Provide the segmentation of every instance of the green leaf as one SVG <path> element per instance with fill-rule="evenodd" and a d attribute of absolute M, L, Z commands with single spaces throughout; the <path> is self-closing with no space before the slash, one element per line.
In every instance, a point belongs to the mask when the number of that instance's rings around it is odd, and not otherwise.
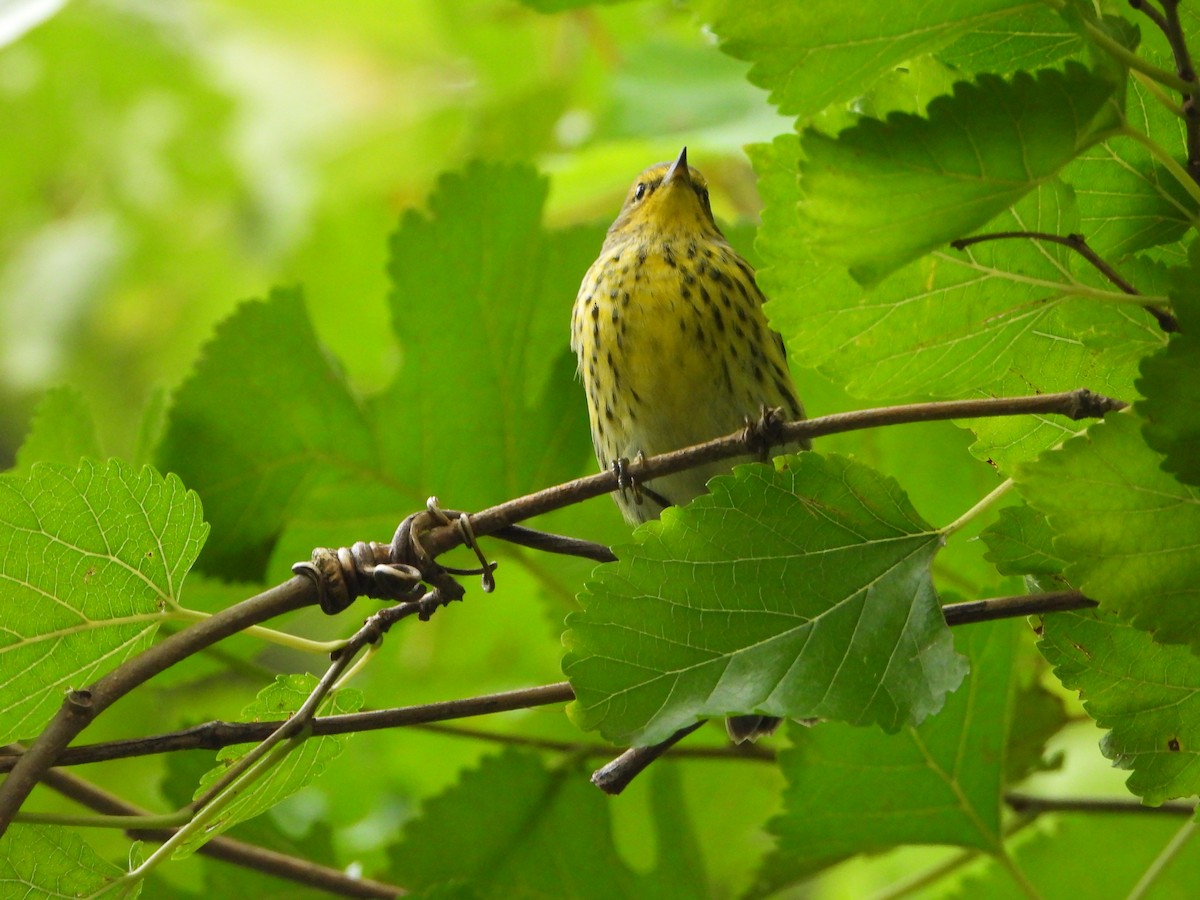
<path fill-rule="evenodd" d="M 1034 75 L 1018 71 L 1009 82 L 991 74 L 957 85 L 953 95 L 930 102 L 927 119 L 895 112 L 884 121 L 866 119 L 834 138 L 808 128 L 802 141 L 807 159 L 802 165 L 806 217 L 815 253 L 849 267 L 857 280 L 872 284 L 909 262 L 955 238 L 967 236 L 1048 179 L 1111 128 L 1113 85 L 1077 64 L 1068 64 L 1065 71 L 1043 70 Z"/>
<path fill-rule="evenodd" d="M 90 410 L 82 392 L 73 387 L 64 386 L 50 389 L 38 404 L 28 433 L 17 453 L 15 473 L 28 474 L 34 464 L 40 462 L 60 463 L 75 467 L 83 457 L 98 459 L 103 456 Z"/>
<path fill-rule="evenodd" d="M 1161 458 L 1142 442 L 1138 421 L 1131 415 L 1117 413 L 1090 427 L 1085 434 L 1017 469 L 1016 480 L 1028 503 L 1045 514 L 1056 535 L 1053 551 L 1067 563 L 1065 578 L 1106 609 L 1153 633 L 1159 642 L 1200 644 L 1200 555 L 1196 541 L 1200 531 L 1200 492 L 1173 479 L 1160 468 Z"/>
<path fill-rule="evenodd" d="M 77 470 L 53 464 L 37 464 L 28 476 L 0 475 L 0 608 L 4 624 L 0 637 L 0 742 L 33 736 L 52 716 L 66 690 L 84 687 L 147 646 L 165 612 L 177 603 L 183 580 L 208 534 L 198 499 L 174 476 L 163 477 L 148 467 L 137 471 L 116 460 L 103 465 L 84 459 Z"/>
<path fill-rule="evenodd" d="M 1000 819 L 1006 740 L 1011 724 L 1020 623 L 1009 621 L 970 626 L 962 630 L 972 673 L 939 713 L 916 727 L 908 726 L 895 735 L 823 721 L 808 729 L 792 726 L 793 746 L 780 753 L 780 764 L 787 780 L 783 814 L 771 820 L 768 828 L 778 839 L 778 848 L 766 863 L 754 893 L 762 895 L 854 854 L 877 852 L 904 844 L 950 844 L 996 853 L 1002 846 Z"/>
<path fill-rule="evenodd" d="M 949 0 L 936 6 L 915 2 L 891 3 L 878 0 L 857 4 L 851 13 L 840 2 L 774 3 L 764 0 L 711 0 L 701 5 L 701 11 L 721 40 L 722 51 L 753 64 L 748 79 L 771 92 L 770 98 L 785 114 L 808 118 L 833 103 L 859 96 L 878 78 L 909 59 L 935 49 L 972 30 L 1004 21 L 1006 17 L 1033 5 L 1022 0 Z"/>
<path fill-rule="evenodd" d="M 125 872 L 99 857 L 77 832 L 62 827 L 16 824 L 8 830 L 4 844 L 5 853 L 0 854 L 0 884 L 4 885 L 3 892 L 11 897 L 20 897 L 26 900 L 97 896 L 109 889 Z M 134 898 L 140 893 L 140 884 L 128 884 L 118 896 Z"/>
<path fill-rule="evenodd" d="M 1160 645 L 1148 634 L 1097 610 L 1053 614 L 1045 618 L 1040 649 L 1065 687 L 1079 691 L 1086 711 L 1101 727 L 1109 730 L 1099 745 L 1104 755 L 1120 768 L 1132 770 L 1126 786 L 1152 806 L 1174 798 L 1189 797 L 1200 792 L 1200 768 L 1197 764 L 1200 740 L 1200 657 L 1185 647 Z"/>
<path fill-rule="evenodd" d="M 636 544 L 617 549 L 620 562 L 599 567 L 579 598 L 586 609 L 569 617 L 564 668 L 577 696 L 569 711 L 578 724 L 619 743 L 653 744 L 701 718 L 754 711 L 775 716 L 832 718 L 857 724 L 877 723 L 891 732 L 936 712 L 965 674 L 964 662 L 955 653 L 930 580 L 929 564 L 941 545 L 941 535 L 921 519 L 894 481 L 848 459 L 810 453 L 777 459 L 777 469 L 748 465 L 710 481 L 710 493 L 683 508 L 671 508 L 635 533 Z"/>
<path fill-rule="evenodd" d="M 478 508 L 575 476 L 590 450 L 584 394 L 573 378 L 575 363 L 567 342 L 570 308 L 582 276 L 601 248 L 603 233 L 598 227 L 548 233 L 540 222 L 549 183 L 528 166 L 474 163 L 463 172 L 443 175 L 429 201 L 429 214 L 407 211 L 391 241 L 392 323 L 405 352 L 405 363 L 391 389 L 374 408 L 391 471 L 426 494 L 435 492 L 458 508 Z"/>
<path fill-rule="evenodd" d="M 161 466 L 177 473 L 203 497 L 213 535 L 202 561 L 205 569 L 229 578 L 256 579 L 264 572 L 267 554 L 293 507 L 311 486 L 347 473 L 378 470 L 379 459 L 371 431 L 359 405 L 317 341 L 297 290 L 276 290 L 267 301 L 246 303 L 220 326 L 193 373 L 178 392 L 160 453 Z"/>
<path fill-rule="evenodd" d="M 574 765 L 546 768 L 536 754 L 510 748 L 500 755 L 485 758 L 478 769 L 464 773 L 456 785 L 425 803 L 422 814 L 406 827 L 404 841 L 390 852 L 390 868 L 397 882 L 421 889 L 458 881 L 469 883 L 481 897 L 553 897 L 598 898 L 708 895 L 698 850 L 684 811 L 678 774 L 668 766 L 651 772 L 651 809 L 658 849 L 655 867 L 645 875 L 634 871 L 622 859 L 613 843 L 609 801 L 587 781 L 586 774 Z"/>
<path fill-rule="evenodd" d="M 1005 575 L 1023 575 L 1054 576 L 1062 573 L 1065 563 L 1054 554 L 1053 546 L 1054 532 L 1043 514 L 1026 505 L 1000 509 L 998 520 L 983 531 L 980 536 L 990 549 L 984 557 L 996 566 L 998 573 Z"/>
<path fill-rule="evenodd" d="M 1171 335 L 1168 345 L 1154 355 L 1143 360 L 1137 387 L 1145 398 L 1136 403 L 1135 410 L 1144 421 L 1143 432 L 1146 443 L 1165 456 L 1161 467 L 1187 484 L 1200 486 L 1200 282 L 1200 242 L 1193 241 L 1189 249 L 1189 267 L 1172 269 L 1171 302 L 1181 330 Z"/>
<path fill-rule="evenodd" d="M 321 775 L 329 764 L 341 754 L 351 735 L 330 735 L 306 739 L 250 786 L 240 792 L 202 829 L 181 844 L 175 852 L 176 859 L 188 856 L 209 840 L 240 822 L 260 814 L 301 789 Z M 248 721 L 282 720 L 298 710 L 317 685 L 317 679 L 310 675 L 278 675 L 275 682 L 259 692 L 255 700 L 242 711 L 242 719 Z M 198 799 L 256 744 L 251 743 L 226 747 L 217 754 L 218 765 L 205 774 L 195 792 L 194 799 Z M 353 713 L 362 706 L 363 698 L 359 691 L 342 688 L 333 692 L 323 700 L 318 714 L 323 716 Z"/>

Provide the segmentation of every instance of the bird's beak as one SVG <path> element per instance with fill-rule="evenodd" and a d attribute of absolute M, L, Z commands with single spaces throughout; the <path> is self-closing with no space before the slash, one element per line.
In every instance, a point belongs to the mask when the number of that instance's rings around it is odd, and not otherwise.
<path fill-rule="evenodd" d="M 678 180 L 682 183 L 690 183 L 690 171 L 687 159 L 687 149 L 685 145 L 681 151 L 677 159 L 668 170 L 663 179 L 663 185 L 671 184 L 673 181 Z"/>

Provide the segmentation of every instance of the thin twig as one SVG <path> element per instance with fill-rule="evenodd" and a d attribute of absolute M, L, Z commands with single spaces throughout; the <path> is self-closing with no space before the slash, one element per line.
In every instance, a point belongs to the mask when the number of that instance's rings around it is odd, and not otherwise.
<path fill-rule="evenodd" d="M 4 833 L 12 819 L 33 788 L 70 742 L 108 706 L 150 678 L 185 658 L 252 625 L 316 602 L 316 593 L 309 579 L 295 577 L 282 584 L 222 611 L 169 637 L 118 667 L 85 689 L 70 692 L 57 713 L 26 753 L 22 755 L 0 787 L 0 836 Z"/>
<path fill-rule="evenodd" d="M 337 735 L 451 720 L 567 702 L 575 697 L 569 683 L 565 681 L 537 687 L 494 693 L 465 699 L 315 718 L 311 724 L 312 736 Z M 283 725 L 283 720 L 237 723 L 213 721 L 177 732 L 66 748 L 54 765 L 68 766 L 192 749 L 216 750 L 230 745 L 261 741 Z M 0 754 L 0 773 L 10 770 L 21 757 L 6 747 Z"/>
<path fill-rule="evenodd" d="M 1003 231 L 973 236 L 952 241 L 950 246 L 959 250 L 984 242 L 1005 239 L 1025 239 L 1045 241 L 1068 247 L 1078 253 L 1103 275 L 1107 280 L 1127 295 L 1143 296 L 1139 291 L 1088 245 L 1083 235 L 1071 234 L 1064 236 L 1046 232 L 1028 231 Z M 1142 306 L 1156 319 L 1164 332 L 1172 333 L 1178 330 L 1178 322 L 1172 313 L 1154 304 L 1147 303 Z"/>
<path fill-rule="evenodd" d="M 1135 799 L 1117 798 L 1059 798 L 1041 797 L 1011 792 L 1004 795 L 1005 802 L 1013 811 L 1024 814 L 1037 815 L 1056 813 L 1126 814 L 1161 816 L 1192 816 L 1196 811 L 1196 804 L 1178 801 L 1164 803 L 1158 806 L 1148 806 Z"/>
<path fill-rule="evenodd" d="M 949 604 L 941 607 L 948 626 L 956 626 L 1006 618 L 1011 618 L 1097 607 L 1097 603 L 1074 589 L 1039 594 L 1008 596 Z"/>
<path fill-rule="evenodd" d="M 596 743 L 585 743 L 529 737 L 521 735 L 511 735 L 456 725 L 425 724 L 417 726 L 420 730 L 451 736 L 490 741 L 496 743 L 566 753 L 583 757 L 610 756 L 614 750 L 613 746 Z M 674 759 L 698 759 L 751 760 L 763 762 L 774 762 L 778 756 L 775 750 L 754 743 L 746 743 L 738 745 L 728 744 L 722 746 L 694 747 L 672 747 L 667 755 Z"/>
<path fill-rule="evenodd" d="M 340 896 L 360 898 L 393 898 L 406 894 L 402 888 L 365 878 L 353 878 L 336 869 L 220 835 L 197 849 L 200 854 Z M 144 817 L 152 815 L 149 811 L 128 802 L 76 776 L 52 769 L 42 779 L 46 785 L 88 808 L 107 815 Z M 164 843 L 174 832 L 170 829 L 138 829 L 127 832 L 130 839 Z"/>
<path fill-rule="evenodd" d="M 1130 0 L 1131 7 L 1141 10 L 1165 36 L 1172 51 L 1178 76 L 1190 88 L 1181 90 L 1182 100 L 1181 107 L 1185 124 L 1188 159 L 1187 171 L 1194 181 L 1200 182 L 1200 110 L 1197 106 L 1197 79 L 1185 33 L 1180 21 L 1178 10 L 1179 0 L 1161 0 L 1163 10 L 1161 14 L 1145 0 Z"/>
<path fill-rule="evenodd" d="M 593 773 L 591 779 L 594 785 L 608 795 L 619 795 L 636 776 L 678 742 L 702 726 L 706 722 L 702 720 L 679 730 L 662 742 L 651 746 L 631 748 Z"/>

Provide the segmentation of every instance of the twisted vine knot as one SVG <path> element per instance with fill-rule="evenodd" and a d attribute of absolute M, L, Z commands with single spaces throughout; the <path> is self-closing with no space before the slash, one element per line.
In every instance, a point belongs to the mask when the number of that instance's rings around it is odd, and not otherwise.
<path fill-rule="evenodd" d="M 309 561 L 299 562 L 292 566 L 293 573 L 310 578 L 316 586 L 321 609 L 329 616 L 343 611 L 359 596 L 391 601 L 423 601 L 419 617 L 426 621 L 437 608 L 462 598 L 466 591 L 453 576 L 479 574 L 483 579 L 483 591 L 490 592 L 495 586 L 493 573 L 497 563 L 487 561 L 479 548 L 468 515 L 462 512 L 441 510 L 435 497 L 430 497 L 425 510 L 408 516 L 401 522 L 390 544 L 360 541 L 347 548 L 315 548 Z M 481 563 L 479 569 L 459 569 L 442 566 L 424 548 L 420 537 L 432 528 L 455 523 L 462 534 L 463 542 L 475 552 Z"/>

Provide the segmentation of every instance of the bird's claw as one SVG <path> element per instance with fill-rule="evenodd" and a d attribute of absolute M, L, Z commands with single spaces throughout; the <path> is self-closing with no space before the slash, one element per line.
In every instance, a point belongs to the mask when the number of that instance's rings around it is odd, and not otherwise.
<path fill-rule="evenodd" d="M 760 408 L 760 415 L 757 421 L 752 421 L 749 416 L 744 416 L 745 428 L 744 440 L 748 449 L 759 457 L 760 461 L 766 463 L 769 459 L 772 446 L 783 443 L 783 428 L 785 421 L 782 407 L 768 407 L 764 404 Z"/>
<path fill-rule="evenodd" d="M 629 471 L 630 464 L 628 459 L 622 457 L 615 460 L 612 464 L 612 469 L 617 479 L 617 488 L 623 496 L 629 491 L 632 495 L 634 503 L 639 506 L 643 504 L 643 495 L 639 483 Z M 637 461 L 639 465 L 644 459 L 644 455 L 640 450 L 637 455 Z"/>

